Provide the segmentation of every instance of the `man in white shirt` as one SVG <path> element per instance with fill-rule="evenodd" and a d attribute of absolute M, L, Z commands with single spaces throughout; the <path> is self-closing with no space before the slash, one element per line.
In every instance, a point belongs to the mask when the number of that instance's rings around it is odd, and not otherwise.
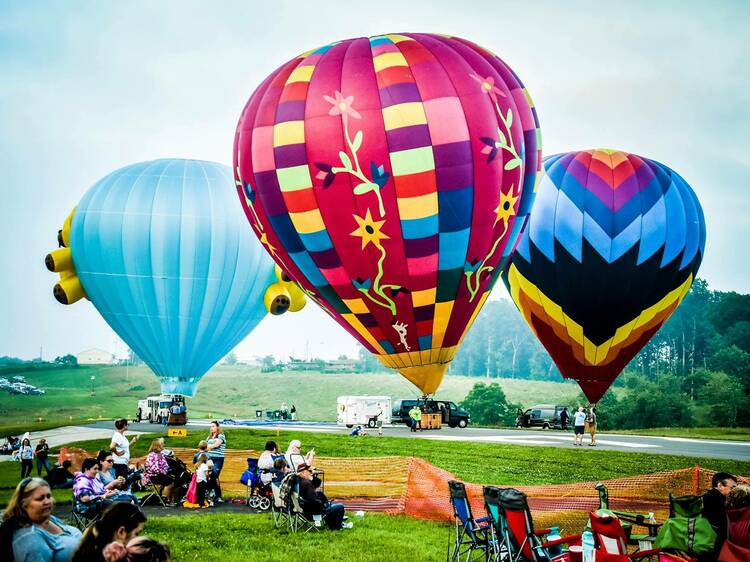
<path fill-rule="evenodd" d="M 574 446 L 582 446 L 582 442 L 584 433 L 585 426 L 586 414 L 583 407 L 579 407 L 574 417 Z"/>
<path fill-rule="evenodd" d="M 123 434 L 128 430 L 128 420 L 123 418 L 115 421 L 115 430 L 110 445 L 110 451 L 112 451 L 114 460 L 113 467 L 116 477 L 121 477 L 126 478 L 130 456 L 130 444 L 134 443 L 140 438 L 136 434 L 130 442 Z"/>

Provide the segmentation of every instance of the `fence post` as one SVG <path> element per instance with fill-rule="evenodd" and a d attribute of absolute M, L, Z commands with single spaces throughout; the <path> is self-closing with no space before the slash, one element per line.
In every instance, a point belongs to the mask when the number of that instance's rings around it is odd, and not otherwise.
<path fill-rule="evenodd" d="M 693 468 L 692 487 L 692 495 L 697 495 L 699 490 L 698 489 L 699 481 L 700 467 L 697 463 Z"/>

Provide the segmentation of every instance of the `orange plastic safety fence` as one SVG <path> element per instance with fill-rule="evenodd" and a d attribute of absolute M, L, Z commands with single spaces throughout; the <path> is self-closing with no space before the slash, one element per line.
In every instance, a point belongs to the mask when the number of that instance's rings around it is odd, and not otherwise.
<path fill-rule="evenodd" d="M 326 495 L 352 508 L 375 510 L 438 521 L 449 521 L 453 515 L 446 482 L 457 478 L 452 474 L 418 457 L 354 457 L 346 458 L 316 457 L 315 468 L 325 473 Z M 668 517 L 668 493 L 676 495 L 696 494 L 709 488 L 713 471 L 697 467 L 601 481 L 609 490 L 609 509 L 644 514 L 652 511 L 660 522 Z M 559 526 L 563 533 L 578 533 L 585 527 L 589 512 L 599 507 L 599 497 L 593 481 L 558 485 L 512 486 L 526 493 L 536 528 Z M 253 450 L 227 450 L 221 478 L 223 491 L 227 496 L 244 497 L 247 489 L 240 481 L 241 474 L 247 469 L 247 457 L 258 457 L 261 452 Z M 477 517 L 485 514 L 481 484 L 466 484 L 472 508 Z M 60 459 L 71 459 L 76 470 L 87 455 L 82 449 L 63 449 Z M 195 449 L 175 448 L 173 453 L 191 469 Z M 145 457 L 130 459 L 133 464 L 143 464 Z"/>

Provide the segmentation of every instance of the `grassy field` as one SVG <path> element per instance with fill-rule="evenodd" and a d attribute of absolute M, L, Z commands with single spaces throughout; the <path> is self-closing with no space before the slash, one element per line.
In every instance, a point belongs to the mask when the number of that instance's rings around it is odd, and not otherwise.
<path fill-rule="evenodd" d="M 417 520 L 402 516 L 391 516 L 367 513 L 364 518 L 350 517 L 355 528 L 338 532 L 303 533 L 293 534 L 275 530 L 270 515 L 243 515 L 221 514 L 212 515 L 203 513 L 179 517 L 151 519 L 147 522 L 144 534 L 170 545 L 175 562 L 205 560 L 207 556 L 227 562 L 254 560 L 286 562 L 290 560 L 324 562 L 343 561 L 362 562 L 407 559 L 411 562 L 433 561 L 445 559 L 448 536 L 448 525 Z M 213 531 L 195 531 L 208 523 Z M 211 546 L 207 549 L 208 540 Z"/>
<path fill-rule="evenodd" d="M 750 428 L 659 428 L 628 430 L 614 430 L 610 433 L 646 435 L 706 439 L 715 439 L 741 441 L 750 441 Z"/>
<path fill-rule="evenodd" d="M 254 418 L 256 409 L 278 409 L 283 402 L 296 405 L 301 419 L 320 421 L 335 420 L 336 397 L 345 394 L 389 395 L 394 399 L 416 397 L 416 388 L 397 374 L 332 374 L 287 372 L 281 373 L 260 373 L 257 368 L 220 366 L 213 369 L 200 381 L 195 398 L 188 400 L 189 413 L 194 417 L 239 418 Z M 8 433 L 11 425 L 22 431 L 96 418 L 130 417 L 135 415 L 137 400 L 159 392 L 159 380 L 146 368 L 85 366 L 76 368 L 44 369 L 23 373 L 29 382 L 46 390 L 46 395 L 28 396 L 0 394 L 0 433 Z M 529 406 L 541 402 L 572 403 L 579 392 L 575 384 L 538 381 L 498 379 L 510 401 Z M 436 396 L 458 402 L 463 399 L 475 383 L 484 379 L 448 376 Z"/>

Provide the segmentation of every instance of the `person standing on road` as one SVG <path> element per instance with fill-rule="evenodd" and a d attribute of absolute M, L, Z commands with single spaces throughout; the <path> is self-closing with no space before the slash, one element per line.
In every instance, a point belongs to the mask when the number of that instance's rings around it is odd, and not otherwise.
<path fill-rule="evenodd" d="M 115 431 L 113 434 L 110 445 L 110 450 L 113 454 L 113 467 L 116 477 L 127 478 L 129 459 L 130 461 L 130 445 L 138 441 L 139 436 L 135 435 L 130 441 L 123 435 L 129 429 L 129 423 L 126 418 L 115 420 Z"/>
<path fill-rule="evenodd" d="M 564 407 L 560 415 L 561 429 L 563 430 L 567 430 L 567 428 L 570 417 L 567 407 Z"/>
<path fill-rule="evenodd" d="M 383 411 L 382 406 L 379 406 L 378 411 L 375 416 L 376 422 L 376 426 L 378 430 L 378 435 L 382 436 L 383 434 Z"/>
<path fill-rule="evenodd" d="M 409 416 L 411 420 L 411 432 L 416 432 L 418 425 L 420 422 L 422 413 L 419 407 L 415 404 L 409 412 Z"/>
<path fill-rule="evenodd" d="M 584 433 L 585 426 L 586 414 L 582 405 L 575 414 L 574 419 L 574 446 L 582 446 L 582 442 Z"/>
<path fill-rule="evenodd" d="M 597 419 L 594 407 L 591 407 L 586 417 L 585 425 L 587 430 L 590 435 L 591 440 L 590 441 L 589 446 L 596 446 L 596 439 Z"/>
<path fill-rule="evenodd" d="M 41 478 L 42 467 L 45 467 L 46 475 L 49 476 L 50 468 L 48 458 L 49 451 L 49 447 L 46 442 L 46 438 L 41 438 L 37 446 L 36 446 L 34 454 L 36 458 L 36 465 L 38 474 Z"/>
<path fill-rule="evenodd" d="M 213 463 L 213 471 L 216 481 L 216 493 L 215 502 L 222 503 L 220 480 L 220 474 L 223 467 L 225 457 L 226 441 L 225 435 L 220 432 L 219 421 L 212 421 L 210 425 L 210 433 L 206 440 L 207 446 L 208 457 Z"/>
<path fill-rule="evenodd" d="M 297 413 L 296 406 L 293 404 L 292 403 L 290 410 L 290 415 L 291 421 L 296 421 L 297 419 Z"/>

